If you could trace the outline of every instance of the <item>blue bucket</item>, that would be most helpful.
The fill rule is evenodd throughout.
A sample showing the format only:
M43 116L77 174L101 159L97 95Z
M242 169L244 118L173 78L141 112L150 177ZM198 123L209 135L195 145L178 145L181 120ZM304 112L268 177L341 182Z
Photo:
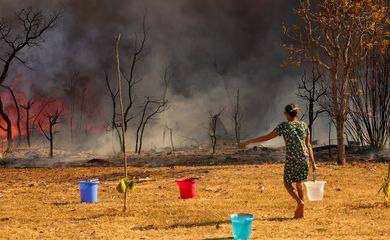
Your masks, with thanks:
M240 214L235 214L230 216L230 219L232 223L232 228L233 236L235 240L248 240L250 237L252 230L252 222L254 219L254 215L252 214L248 214L238 213Z
M84 181L80 181L80 201L86 203L95 203L97 202L98 194L98 187L99 181L96 179L92 179L94 180Z

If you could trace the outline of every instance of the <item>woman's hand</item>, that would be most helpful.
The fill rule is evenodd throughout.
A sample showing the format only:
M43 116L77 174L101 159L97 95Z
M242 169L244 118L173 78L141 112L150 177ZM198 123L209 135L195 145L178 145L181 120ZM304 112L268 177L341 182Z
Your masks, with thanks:
M316 163L312 163L312 167L313 171L317 170L318 168L316 165Z

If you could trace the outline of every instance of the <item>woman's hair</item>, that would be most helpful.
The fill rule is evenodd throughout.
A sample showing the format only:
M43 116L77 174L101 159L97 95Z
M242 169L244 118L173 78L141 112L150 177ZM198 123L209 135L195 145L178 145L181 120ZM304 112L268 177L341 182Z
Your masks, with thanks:
M288 104L285 108L285 112L287 113L293 118L297 116L299 109L299 108L296 104L292 103L290 104Z

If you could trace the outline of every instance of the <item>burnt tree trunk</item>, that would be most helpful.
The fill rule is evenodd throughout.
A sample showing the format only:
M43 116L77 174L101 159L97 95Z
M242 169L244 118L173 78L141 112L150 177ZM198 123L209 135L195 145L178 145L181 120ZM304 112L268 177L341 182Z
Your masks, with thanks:
M150 100L148 97L143 108L143 110L141 118L140 123L137 128L136 135L136 139L135 152L139 154L140 153L139 149L140 147L138 146L142 144L139 143L140 139L140 133L142 126L143 128L143 124L145 117L147 108L150 102Z
M53 125L51 124L51 120L49 117L49 140L50 144L49 155L50 158L53 158Z
M3 103L1 97L0 98L0 116L2 117L6 124L6 127L5 127L7 134L7 151L11 149L12 143L12 126L11 121L7 114L5 112L3 107Z
M346 161L345 151L344 136L344 122L341 120L337 120L336 118L336 126L337 144L337 150L338 148L337 157L337 163L340 165L344 165Z
M54 125L58 124L59 117L61 116L62 110L61 111L57 109L55 113L46 113L45 116L48 120L48 123L49 131L47 134L43 127L40 121L38 121L38 123L39 127L46 138L49 142L50 144L49 153L49 157L52 158L53 156L54 136L56 133L57 132L53 132L53 129Z
M308 116L309 120L308 126L310 134L310 138L313 142L313 124L315 119L314 118L314 105L312 101L310 101L309 104L309 112Z
M328 139L328 143L329 147L328 154L330 159L332 158L331 141L331 122L332 124L331 120L329 123L329 127L328 132L329 130Z
M238 147L241 139L241 128L243 115L241 114L240 107L240 94L239 89L237 89L236 100L235 105L233 111L233 117L234 125L235 137L237 145Z
M175 150L174 148L173 137L173 129L171 128L169 129L170 133L170 136L171 148L173 154Z
M18 140L17 142L18 146L20 145L22 141L21 126L20 108L15 95L14 92L11 87L2 85L2 87L7 89L10 93L12 97L14 103L17 116L16 123L18 134Z
M34 101L30 100L24 105L21 105L22 108L25 109L26 113L26 120L25 125L26 135L26 139L28 147L31 147L30 132L30 110L33 105L34 105Z
M213 155L216 151L217 141L217 126L218 120L219 120L222 113L223 113L223 109L221 109L218 113L214 114L210 112L210 118L211 118L209 126L209 135L211 142L212 147L212 151Z
M83 116L85 101L86 88L83 88L82 93L80 108L79 122L78 137L80 139L81 139L82 127L83 120Z
M29 114L29 109L30 108L26 109L26 126L25 124L26 132L26 138L28 146L31 147L30 133L29 124L30 112Z

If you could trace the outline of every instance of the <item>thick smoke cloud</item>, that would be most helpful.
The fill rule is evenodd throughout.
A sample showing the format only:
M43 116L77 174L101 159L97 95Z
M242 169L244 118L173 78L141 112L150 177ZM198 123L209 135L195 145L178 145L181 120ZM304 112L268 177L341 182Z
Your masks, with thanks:
M147 55L140 63L136 73L138 78L144 80L137 86L136 95L138 104L142 104L143 96L155 95L162 92L161 80L165 66L169 66L172 74L169 90L170 109L153 123L153 127L146 133L147 147L160 145L163 125L167 124L176 130L177 142L181 142L180 136L190 136L203 140L207 139L207 130L208 112L225 106L224 122L228 130L231 129L230 110L236 89L240 88L244 118L244 137L252 136L272 129L278 121L283 121L283 107L287 102L296 101L295 91L300 72L295 68L280 68L285 58L284 50L280 46L282 42L282 24L294 21L292 9L298 2L281 0L212 0L143 0L126 1L122 0L105 1L89 0L78 1L74 0L51 1L47 0L14 1L0 0L0 15L7 18L22 8L32 7L47 12L61 10L62 14L56 28L46 35L46 39L41 48L26 50L23 55L29 61L34 72L15 64L7 81L11 83L17 77L21 89L26 95L58 93L59 98L64 97L60 89L66 86L70 72L80 72L80 80L86 87L86 96L89 102L88 120L94 122L96 128L109 120L110 105L108 95L104 82L104 70L109 71L111 77L114 81L114 35L118 32L122 32L122 51L123 67L129 64L128 59L135 33L141 34L142 17L145 13L148 30Z

